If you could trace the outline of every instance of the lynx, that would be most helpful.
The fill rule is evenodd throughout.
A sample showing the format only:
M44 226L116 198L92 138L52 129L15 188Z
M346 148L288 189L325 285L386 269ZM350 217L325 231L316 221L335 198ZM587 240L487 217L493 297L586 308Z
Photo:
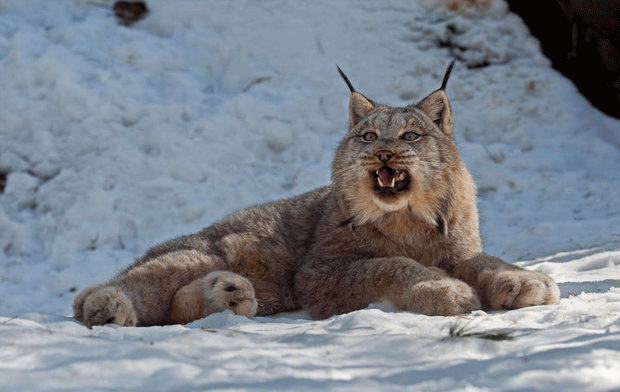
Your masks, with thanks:
M226 309L250 317L302 309L315 318L323 318L364 308L372 303L386 301L398 309L430 315L459 315L479 309L511 309L559 302L560 292L555 282L543 273L525 270L483 253L479 231L476 191L473 179L460 157L453 135L451 109L445 89L453 64L447 68L441 87L415 105L394 107L378 104L356 91L346 76L337 68L350 90L348 131L337 148L333 162L331 185L285 200L248 208L235 213L195 234L180 237L155 247L109 282L84 289L74 299L74 316L88 327L110 323L126 326L140 326L186 323Z

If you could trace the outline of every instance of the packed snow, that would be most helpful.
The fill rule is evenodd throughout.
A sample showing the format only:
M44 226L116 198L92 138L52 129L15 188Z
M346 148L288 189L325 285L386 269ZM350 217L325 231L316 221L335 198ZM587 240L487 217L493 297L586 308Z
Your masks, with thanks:
M523 22L502 1L260 1L148 0L150 14L129 28L116 23L110 0L0 0L0 179L7 177L0 198L0 390L5 391L315 390L320 391L620 391L620 122L601 114L580 95L571 82L553 70ZM346 129L348 89L335 70L338 63L361 93L390 106L411 104L439 87L446 66L452 58L458 59L448 86L458 145L478 184L482 234L486 251L516 264L550 274L561 286L563 300L557 305L502 312L477 312L459 317L431 317L395 311L384 304L323 320L310 320L303 312L250 319L227 313L215 314L187 325L140 328L101 326L90 330L71 318L71 303L76 291L111 278L156 243L199 230L239 208L288 197L329 183L333 150Z

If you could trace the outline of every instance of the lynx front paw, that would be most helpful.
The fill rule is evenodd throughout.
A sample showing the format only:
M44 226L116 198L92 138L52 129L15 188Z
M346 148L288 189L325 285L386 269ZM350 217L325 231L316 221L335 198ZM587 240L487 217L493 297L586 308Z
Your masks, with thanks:
M73 306L74 310L74 317L82 322L89 328L95 325L114 324L122 326L135 326L137 323L137 317L130 300L123 292L112 286L97 285L85 289L76 296Z
M481 308L480 302L478 296L472 288L464 282L454 279L441 279L439 280L425 281L412 286L407 296L409 300L407 305L401 307L404 309L428 315L440 315L445 316L462 314L467 313Z
M240 275L231 272L223 271L215 271L204 276L205 297L210 313L218 312L230 309L235 313L243 316L250 317L255 316L257 309L257 303L254 290L250 281Z
M492 309L515 309L529 306L553 304L557 303L560 298L560 290L556 283L548 276L539 272L523 270L515 271L502 271L493 276L487 290L487 295L488 301Z

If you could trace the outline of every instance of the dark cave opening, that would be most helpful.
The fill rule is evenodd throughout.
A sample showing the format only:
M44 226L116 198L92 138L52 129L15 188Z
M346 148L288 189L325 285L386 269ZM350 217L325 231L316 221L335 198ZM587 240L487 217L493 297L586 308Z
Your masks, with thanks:
M549 1L507 0L511 10L519 15L528 26L531 32L540 42L544 55L551 60L553 67L570 79L591 104L610 116L620 119L620 0L561 0Z

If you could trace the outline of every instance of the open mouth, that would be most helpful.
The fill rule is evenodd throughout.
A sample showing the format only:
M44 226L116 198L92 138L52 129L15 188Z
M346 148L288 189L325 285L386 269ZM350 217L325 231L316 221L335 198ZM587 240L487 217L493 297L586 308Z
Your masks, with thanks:
M375 189L378 193L388 195L393 195L408 188L410 184L410 179L409 174L405 171L391 168L387 166L385 166L372 173L375 185Z

